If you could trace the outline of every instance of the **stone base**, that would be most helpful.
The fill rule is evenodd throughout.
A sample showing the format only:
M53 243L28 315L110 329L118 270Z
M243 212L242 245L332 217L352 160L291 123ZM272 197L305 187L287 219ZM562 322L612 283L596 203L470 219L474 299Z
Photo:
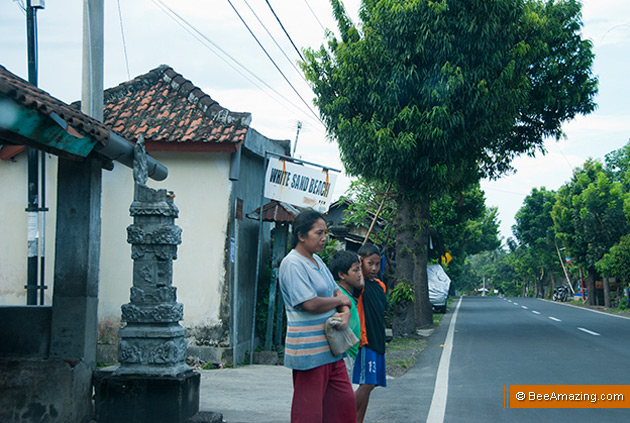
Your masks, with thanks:
M115 366L97 371L94 375L96 420L100 423L118 423L123 422L146 423L185 423L199 411L199 400L200 374L192 371L173 377L145 376L113 376Z
M233 363L232 354L232 348L227 347L209 346L195 346L189 345L187 348L187 356L197 357L201 360L212 363L220 363L225 366L231 366ZM113 364L111 363L117 363L117 344L97 344L97 362Z
M200 412L194 415L187 423L223 423L223 415L220 413L204 411L200 411Z
M92 415L91 389L92 371L90 367L82 361L72 362L59 359L17 358L1 357L0 362L0 422L25 423L47 422L52 423L82 422L88 420Z

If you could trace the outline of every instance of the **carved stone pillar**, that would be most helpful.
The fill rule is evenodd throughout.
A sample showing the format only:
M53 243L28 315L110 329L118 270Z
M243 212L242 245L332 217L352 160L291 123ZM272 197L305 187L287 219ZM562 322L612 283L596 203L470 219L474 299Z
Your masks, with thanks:
M183 305L176 302L176 288L172 286L172 261L177 258L177 247L181 242L181 229L173 223L179 212L173 201L173 195L165 190L155 190L146 186L147 174L143 137L136 144L134 159L134 174L135 184L134 199L129 210L135 221L127 229L127 239L131 246L133 265L133 284L131 288L130 302L122 306L122 319L127 325L119 331L118 359L121 364L96 371L94 377L96 418L101 423L117 423L121 422L150 423L160 422L177 423L187 422L199 409L200 374L194 371L185 363L187 343L185 337L185 329L178 323L183 317Z
M121 366L113 373L118 376L126 374L172 376L192 370L185 364L186 348L185 329L178 323L183 317L183 305L176 302L176 289L172 284L172 261L177 258L177 247L181 242L181 229L173 223L178 214L178 210L174 203L171 195L165 190L154 190L144 185L136 184L134 199L129 211L135 222L127 228L127 240L131 245L133 263L133 285L131 289L130 302L122 306L122 319L127 325L119 331L118 360Z

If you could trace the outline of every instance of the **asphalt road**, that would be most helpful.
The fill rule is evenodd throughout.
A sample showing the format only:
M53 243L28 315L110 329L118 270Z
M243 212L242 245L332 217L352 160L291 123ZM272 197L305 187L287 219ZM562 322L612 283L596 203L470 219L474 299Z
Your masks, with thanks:
M546 422L630 422L630 409L524 409L504 408L504 385L630 385L630 320L539 299L484 297L465 297L456 313L454 304L438 329L430 338L427 347L415 367L402 377L390 381L388 388L374 390L366 418L367 422ZM443 351L450 349L450 360L443 373L437 376ZM440 395L433 394L443 390L443 408L440 413ZM450 326L452 333L450 343L447 334ZM455 325L451 324L456 314Z

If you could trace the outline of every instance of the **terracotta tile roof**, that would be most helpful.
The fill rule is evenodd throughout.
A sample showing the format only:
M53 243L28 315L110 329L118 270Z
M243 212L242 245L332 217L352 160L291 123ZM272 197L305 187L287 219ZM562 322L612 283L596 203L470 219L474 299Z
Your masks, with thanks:
M83 136L88 136L102 145L107 145L109 137L109 128L104 124L83 113L79 110L59 100L42 90L13 74L4 67L0 65L0 96L9 98L24 107L35 110L45 115L49 116L53 113L60 117L69 125L64 129L71 134L74 130L74 135Z
M104 122L127 139L135 139L143 133L148 151L167 150L192 151L236 151L244 140L251 120L251 114L232 112L222 107L200 89L168 66L163 65L130 81L121 84L104 92Z

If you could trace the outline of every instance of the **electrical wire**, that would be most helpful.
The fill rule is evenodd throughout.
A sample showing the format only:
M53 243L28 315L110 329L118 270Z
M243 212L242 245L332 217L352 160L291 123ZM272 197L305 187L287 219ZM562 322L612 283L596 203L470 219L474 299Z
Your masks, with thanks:
M319 24L323 31L325 31L325 29L323 25L311 7L307 0L304 0L308 8L311 12Z
M304 82L308 84L304 76L301 71L297 68L288 56L284 50L279 44L271 33L250 5L247 0L243 0L254 16L265 30L269 36L293 68L300 76Z
M301 53L286 30L284 26L275 12L268 0L265 0L272 13L283 30L285 34L293 46L303 63L305 60Z
M152 0L155 5L159 7L162 11L179 25L187 32L229 66L253 85L268 95L281 106L288 110L286 104L281 102L276 98L246 75L242 71L246 72L272 92L301 113L308 114L297 105L288 99L268 84L257 75L242 64L201 32L161 0ZM225 58L230 58L231 62ZM319 119L316 122L321 123Z
M117 0L117 2L119 18L123 48L126 66L127 76L128 74L128 80L131 80L127 51L124 33L123 26L122 15L120 3L120 0Z
M26 17L26 7L23 2L23 0L13 0L14 3L16 3L16 5L22 12Z
M304 99L293 85L279 67L264 47L248 25L238 11L234 6L231 0L227 0L230 5L237 15L241 21L246 27L259 46L278 71L289 85L295 93L311 112L318 120L320 119L310 106Z

